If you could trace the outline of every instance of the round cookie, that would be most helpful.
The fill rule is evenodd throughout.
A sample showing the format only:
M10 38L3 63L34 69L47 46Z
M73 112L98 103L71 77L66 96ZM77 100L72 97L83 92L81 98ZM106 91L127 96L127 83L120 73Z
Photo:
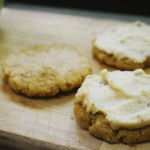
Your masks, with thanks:
M107 141L111 143L119 143L134 144L149 141L150 139L150 126L147 126L143 128L131 130L129 129L125 129L113 130L110 125L103 113L90 114L92 113L87 113L86 110L81 103L75 103L74 107L74 111L76 118L78 122L81 127L87 130L89 130L90 133L96 137Z
M17 54L9 57L3 67L3 72L5 80L13 90L17 92L28 96L35 97L40 97L53 96L62 91L69 91L79 86L82 82L85 77L86 76L91 73L91 67L87 59L82 55L74 48L69 46L63 45L58 45L54 44L52 45L46 45L36 46L22 50Z
M74 112L77 120L79 124L82 128L86 129L97 138L103 139L109 142L114 143L122 143L133 144L138 143L145 142L150 140L150 98L149 100L150 94L150 86L149 88L150 80L150 75L146 74L140 69L133 71L116 71L110 72L105 69L100 72L100 75L91 75L87 76L82 85L79 89L75 97L74 108Z
M138 22L133 22L135 23L126 24L115 27L112 28L107 31L104 32L95 39L93 43L93 55L101 62L107 64L107 65L116 67L123 70L136 70L134 69L149 67L150 65L150 26L145 24L146 23Z

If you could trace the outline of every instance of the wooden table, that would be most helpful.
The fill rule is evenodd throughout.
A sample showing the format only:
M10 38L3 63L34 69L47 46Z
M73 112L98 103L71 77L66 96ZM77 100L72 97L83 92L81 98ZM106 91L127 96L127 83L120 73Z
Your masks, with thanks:
M70 150L142 150L149 150L150 145L149 143L134 145L136 146L130 146L122 144L111 144L95 138L86 131L79 127L74 117L73 110L73 101L76 90L69 93L61 94L53 98L41 99L34 99L26 98L13 92L2 80L2 74L0 71L0 144L20 149L43 149ZM46 8L46 11L39 10L35 10L35 6L32 10L18 9L18 5L12 5L8 8L4 8L1 13L0 24L0 67L1 67L6 58L11 54L19 51L23 48L32 46L38 44L49 44L54 43L67 44L75 47L87 56L91 62L93 70L93 73L98 73L101 69L106 68L111 69L104 65L100 65L93 57L91 51L92 41L98 33L105 31L107 28L124 23L123 21L132 21L138 18L137 16L128 17L119 15L118 18L112 18L118 15L116 15L94 12L78 11L66 9L65 10L59 9L50 9ZM148 18L138 17L147 22L150 22L150 18Z

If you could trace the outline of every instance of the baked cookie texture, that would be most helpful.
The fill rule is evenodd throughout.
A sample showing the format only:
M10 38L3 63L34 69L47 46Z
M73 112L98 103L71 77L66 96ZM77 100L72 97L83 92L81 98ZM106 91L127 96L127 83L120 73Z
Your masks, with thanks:
M115 67L122 70L131 70L131 71L136 69L148 67L150 66L150 56L148 57L147 58L145 62L143 63L138 63L131 60L127 58L121 59L117 59L116 56L115 58L113 54L107 54L107 53L97 49L98 48L93 47L92 52L93 50L93 54L98 60L99 61L102 63L104 63L110 66Z
M149 88L150 80L150 75L144 73L143 69L138 69L134 71L114 71L110 72L105 69L100 72L100 75L91 75L87 76L78 91L75 97L74 107L74 111L77 121L82 128L86 129L97 138L103 139L109 142L114 143L119 143L134 144L149 141L150 139L150 123L149 119L150 101L150 86Z
M150 65L150 26L145 24L145 23L139 21L133 23L121 25L116 27L114 27L103 33L96 38L93 42L93 47L92 52L93 50L93 55L102 63L104 63L110 66L113 66L122 70L136 70L134 69L149 67Z
M149 141L150 139L150 126L138 129L134 129L130 130L131 129L125 129L113 130L110 125L106 118L105 118L104 114L100 113L97 113L93 115L92 113L87 113L85 108L83 107L81 103L75 103L74 107L74 111L77 121L81 127L87 130L89 130L90 133L96 137L107 141L111 143L125 143L130 145L133 144Z
M9 57L4 65L2 70L4 75L5 80L13 90L24 95L34 97L40 97L53 96L62 91L69 91L79 86L87 75L91 73L91 67L89 61L79 52L74 48L69 46L63 45L51 44L53 45L40 45L25 49L16 54Z

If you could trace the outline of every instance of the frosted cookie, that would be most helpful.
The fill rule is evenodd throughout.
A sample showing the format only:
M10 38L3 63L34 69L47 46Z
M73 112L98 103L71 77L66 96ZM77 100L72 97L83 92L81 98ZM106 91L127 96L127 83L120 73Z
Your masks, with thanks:
M34 97L39 96L39 97L52 96L56 95L58 92L65 91L69 91L79 86L82 82L85 77L86 76L91 73L91 67L87 59L82 55L75 49L73 47L62 45L53 45L47 46L41 45L43 46L37 46L25 49L20 52L19 53L8 58L3 68L3 72L5 79L8 83L11 88L18 93L21 93L28 96Z
M150 75L146 74L140 69L133 71L117 71L109 72L105 69L100 72L100 75L91 75L87 76L82 85L79 89L75 97L75 101L74 110L76 118L80 125L82 127L88 130L92 134L97 137L105 140L112 143L119 143L123 142L128 144L132 144L137 143L148 141L150 140Z
M132 70L140 68L142 68L150 66L150 26L145 24L146 23L138 22L133 22L135 23L121 25L110 29L98 36L94 42L93 43L93 54L97 57L99 61L108 64L106 65L114 66L120 69L127 70Z

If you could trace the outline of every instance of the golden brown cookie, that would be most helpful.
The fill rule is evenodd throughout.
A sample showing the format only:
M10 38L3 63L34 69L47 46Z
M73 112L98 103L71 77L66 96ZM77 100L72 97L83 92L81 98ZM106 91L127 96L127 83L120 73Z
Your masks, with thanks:
M91 67L87 59L82 55L74 48L69 46L52 44L54 45L46 46L47 45L36 46L29 48L23 50L17 54L10 57L9 57L4 65L3 70L4 77L5 79L8 83L11 88L18 93L33 97L38 97L53 96L62 91L69 91L79 86L82 82L85 77L86 76L91 73Z
M149 67L150 65L150 26L142 22L133 22L135 23L125 24L111 28L104 32L96 38L93 42L93 55L101 62L106 64L110 66L113 66L122 70L136 70L134 69Z
M74 108L75 115L78 122L81 127L88 130L93 135L98 138L103 139L109 142L114 143L121 143L134 144L149 141L150 139L150 126L144 127L145 128L136 129L132 130L126 129L113 130L105 117L102 113L90 114L92 113L87 113L85 109L82 105L81 103L75 103Z
M124 143L131 144L143 142L150 140L150 85L150 75L146 74L142 69L138 69L134 71L121 71L119 70L111 72L105 69L100 72L100 75L88 75L85 79L75 96L74 108L74 112L77 120L81 127L88 130L95 136L99 138L107 141L113 143L119 143L123 142Z
M96 48L93 45L93 55L102 63L104 63L110 66L115 67L122 70L134 70L140 68L144 68L150 66L150 57L148 57L144 63L138 63L134 62L131 60L127 58L121 59L117 59L117 58L112 55L114 54L109 54Z

